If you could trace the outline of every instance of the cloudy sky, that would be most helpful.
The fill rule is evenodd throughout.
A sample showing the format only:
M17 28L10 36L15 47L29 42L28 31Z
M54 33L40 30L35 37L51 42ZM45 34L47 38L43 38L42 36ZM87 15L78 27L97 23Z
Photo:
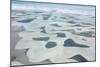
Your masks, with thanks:
M78 4L82 4L91 5L95 5L96 4L96 0L21 0L24 1L35 1L46 2L50 2L63 3L67 3Z

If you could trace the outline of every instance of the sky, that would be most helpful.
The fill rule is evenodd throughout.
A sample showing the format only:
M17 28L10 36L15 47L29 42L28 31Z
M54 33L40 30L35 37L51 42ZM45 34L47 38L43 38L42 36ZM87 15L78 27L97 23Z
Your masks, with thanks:
M18 2L20 1L16 2L15 0L13 3L13 6L21 6L19 7L23 6L34 6L39 7L37 6L42 7L49 7L56 8L60 8L67 9L65 8L70 9L76 9L89 10L94 10L95 8L91 6L87 6L85 7L84 5L80 5L80 8L79 5L72 5L64 3L65 4L58 4L52 3L48 3L42 2L44 3L38 2L32 2L28 1L30 2L22 1ZM26 5L26 4L27 4L28 5Z
M50 2L61 3L65 3L78 4L82 4L91 5L95 5L96 4L96 0L21 0L24 1L33 1L46 2Z

